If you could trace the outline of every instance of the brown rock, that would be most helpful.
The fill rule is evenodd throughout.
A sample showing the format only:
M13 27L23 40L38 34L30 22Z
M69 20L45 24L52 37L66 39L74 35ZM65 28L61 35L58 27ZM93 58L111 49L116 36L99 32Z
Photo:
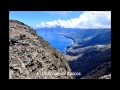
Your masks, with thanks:
M42 75L43 72L48 73L48 72L55 73L61 73L66 72L64 73L71 72L71 71L66 60L62 54L62 53L58 51L54 48L47 42L41 37L40 38L32 28L28 26L23 23L16 20L10 20L9 23L9 59L9 78L12 79L73 79L73 77L72 76L64 75Z

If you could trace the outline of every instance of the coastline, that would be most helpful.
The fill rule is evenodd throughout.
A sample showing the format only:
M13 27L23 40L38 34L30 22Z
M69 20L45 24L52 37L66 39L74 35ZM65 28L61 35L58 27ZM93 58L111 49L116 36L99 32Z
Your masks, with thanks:
M63 52L63 54L67 54L66 53L69 47L70 48L73 44L74 46L75 40L73 38L69 37L68 36L64 34L58 33L58 34L63 36L71 40L72 40L72 44L68 46L67 46Z
M66 34L58 33L58 34L70 39L74 42L72 43L75 43L75 40L72 38L67 36Z

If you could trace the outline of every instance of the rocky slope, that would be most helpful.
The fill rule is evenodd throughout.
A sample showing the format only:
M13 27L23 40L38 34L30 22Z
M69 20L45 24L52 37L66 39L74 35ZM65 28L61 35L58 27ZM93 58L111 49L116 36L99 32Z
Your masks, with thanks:
M109 75L105 75L101 77L98 78L100 79L111 79L111 74L107 74Z
M73 79L73 76L65 75L60 75L60 73L67 72L71 72L71 71L66 60L62 54L62 53L58 51L54 48L46 41L41 37L40 38L32 28L28 26L23 23L16 20L10 20L9 23L9 78L12 79ZM55 73L57 74L58 72L58 75L54 75ZM47 75L44 74L46 73Z
M65 54L65 56L68 61L71 68L73 72L81 72L81 76L75 78L88 79L98 79L103 76L111 73L111 44L105 45L95 45L82 48L73 49L78 46L74 44L68 48Z
M73 72L81 72L81 75L76 77L79 79L98 79L103 76L106 75L108 75L111 71L111 28L105 28L93 29L89 29L69 28L65 28L58 27L54 28L40 28L35 31L39 32L44 30L44 33L50 33L52 32L54 37L54 33L59 34L65 36L65 37L73 40L74 42L70 47L69 45L64 53L64 55L68 61L71 68ZM45 35L42 36L45 37ZM53 40L54 42L54 39ZM58 45L59 47L59 44Z

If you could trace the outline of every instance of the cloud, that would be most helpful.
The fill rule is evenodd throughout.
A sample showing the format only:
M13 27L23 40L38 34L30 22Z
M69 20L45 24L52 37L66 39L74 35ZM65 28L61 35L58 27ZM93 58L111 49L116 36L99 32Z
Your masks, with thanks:
M111 12L109 11L85 11L84 13L83 11L83 15L82 13L78 18L74 18L69 20L62 20L60 19L52 21L44 22L44 21L36 26L40 28L46 27L50 27L48 28L59 26L66 28L111 28Z

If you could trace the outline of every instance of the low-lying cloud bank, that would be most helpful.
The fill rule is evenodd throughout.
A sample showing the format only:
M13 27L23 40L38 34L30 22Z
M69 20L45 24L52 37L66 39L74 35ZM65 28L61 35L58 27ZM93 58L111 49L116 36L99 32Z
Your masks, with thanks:
M83 11L83 15L82 13L78 18L74 18L69 20L60 20L60 19L52 21L46 22L43 21L43 22L37 25L36 24L37 28L42 28L49 27L49 28L58 26L66 28L87 28L85 29L90 28L111 28L111 11L85 11L84 13Z

